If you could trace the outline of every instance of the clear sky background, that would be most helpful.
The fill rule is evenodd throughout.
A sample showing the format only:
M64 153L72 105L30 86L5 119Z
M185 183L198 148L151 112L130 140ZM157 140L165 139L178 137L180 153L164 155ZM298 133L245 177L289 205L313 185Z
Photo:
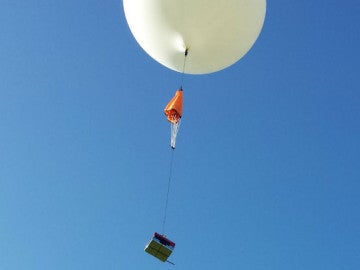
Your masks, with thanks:
M144 247L154 231L161 231L171 153L169 145L170 127L163 114L163 108L179 86L180 74L163 67L148 56L138 45L130 32L125 19L121 0L19 0L0 0L0 270L142 269L201 269L296 270L301 269L360 270L360 85L359 81L360 5L359 0L315 1L269 0L263 32L247 55L230 68L209 75L186 76L184 82L184 114L175 152L173 174L166 227L166 235L177 244L171 260L177 265L164 264L144 252Z

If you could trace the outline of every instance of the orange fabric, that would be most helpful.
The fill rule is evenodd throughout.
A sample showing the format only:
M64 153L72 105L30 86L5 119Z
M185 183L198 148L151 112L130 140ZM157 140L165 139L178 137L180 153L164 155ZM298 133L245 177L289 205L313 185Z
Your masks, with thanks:
M177 90L174 97L172 98L166 106L164 110L164 112L167 117L168 121L169 121L172 123L177 123L180 119L182 115L182 109L183 91L181 90Z

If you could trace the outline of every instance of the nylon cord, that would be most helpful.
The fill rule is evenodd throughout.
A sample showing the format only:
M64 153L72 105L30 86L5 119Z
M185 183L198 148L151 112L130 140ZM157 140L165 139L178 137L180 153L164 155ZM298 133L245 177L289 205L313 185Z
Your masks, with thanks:
M182 69L181 80L180 89L182 89L182 86L183 84L185 71L186 61L188 53L188 48L186 48L184 54L183 68Z
M172 176L173 165L174 155L174 150L172 147L172 151L170 164L169 175L167 189L166 197L165 208L163 221L162 232L163 236L165 233L165 226L167 215L167 211L169 198L170 188Z
M165 226L167 217L168 201L169 201L170 187L171 183L173 166L174 154L174 148L172 148L171 160L170 163L169 176L168 180L166 198L165 207L163 220L162 229L162 233L164 236L165 232ZM180 89L182 90L182 86L184 79L185 68L186 64L186 60L188 53L188 48L186 48L184 52L183 71L182 69L181 80L181 85Z

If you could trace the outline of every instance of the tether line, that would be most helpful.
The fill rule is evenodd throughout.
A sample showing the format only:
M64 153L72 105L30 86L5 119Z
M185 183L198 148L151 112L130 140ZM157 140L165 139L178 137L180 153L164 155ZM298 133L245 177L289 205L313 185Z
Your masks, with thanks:
M165 226L167 215L167 211L169 198L170 188L172 176L172 172L174 156L174 149L172 149L171 159L170 164L169 175L167 189L166 198L165 207L164 216L163 220L162 233L165 234Z
M165 227L167 216L167 212L169 199L170 189L172 177L173 164L174 156L174 148L172 148L171 158L170 163L169 176L168 180L166 198L165 207L163 220L162 229L162 233L164 236L165 232ZM188 48L186 48L184 52L184 58L182 71L181 78L181 85L180 89L182 90L182 85L184 80L185 68L186 64L186 60L188 53Z
M184 52L184 58L182 72L181 76L181 80L180 89L182 89L183 82L184 80L185 68L186 64L186 60L188 53L189 49L187 47Z

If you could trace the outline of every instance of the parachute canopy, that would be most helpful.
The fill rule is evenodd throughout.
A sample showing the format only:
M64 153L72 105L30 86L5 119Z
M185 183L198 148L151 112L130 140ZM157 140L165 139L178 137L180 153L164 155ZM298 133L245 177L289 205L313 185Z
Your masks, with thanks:
M164 110L164 112L167 117L168 121L169 121L172 123L178 123L182 115L183 92L182 90L177 90L174 97L172 98L166 106Z
M255 42L262 28L266 11L266 0L123 0L125 15L131 31L138 43L150 56L163 65L179 72L183 72L183 63L184 51L188 48L185 73L194 74L202 74L214 72L225 68L233 64L246 54Z
M175 149L176 140L177 134L179 130L181 117L182 117L183 92L181 88L180 90L177 90L174 96L165 107L164 112L168 120L171 124L171 141L170 145L172 149Z

